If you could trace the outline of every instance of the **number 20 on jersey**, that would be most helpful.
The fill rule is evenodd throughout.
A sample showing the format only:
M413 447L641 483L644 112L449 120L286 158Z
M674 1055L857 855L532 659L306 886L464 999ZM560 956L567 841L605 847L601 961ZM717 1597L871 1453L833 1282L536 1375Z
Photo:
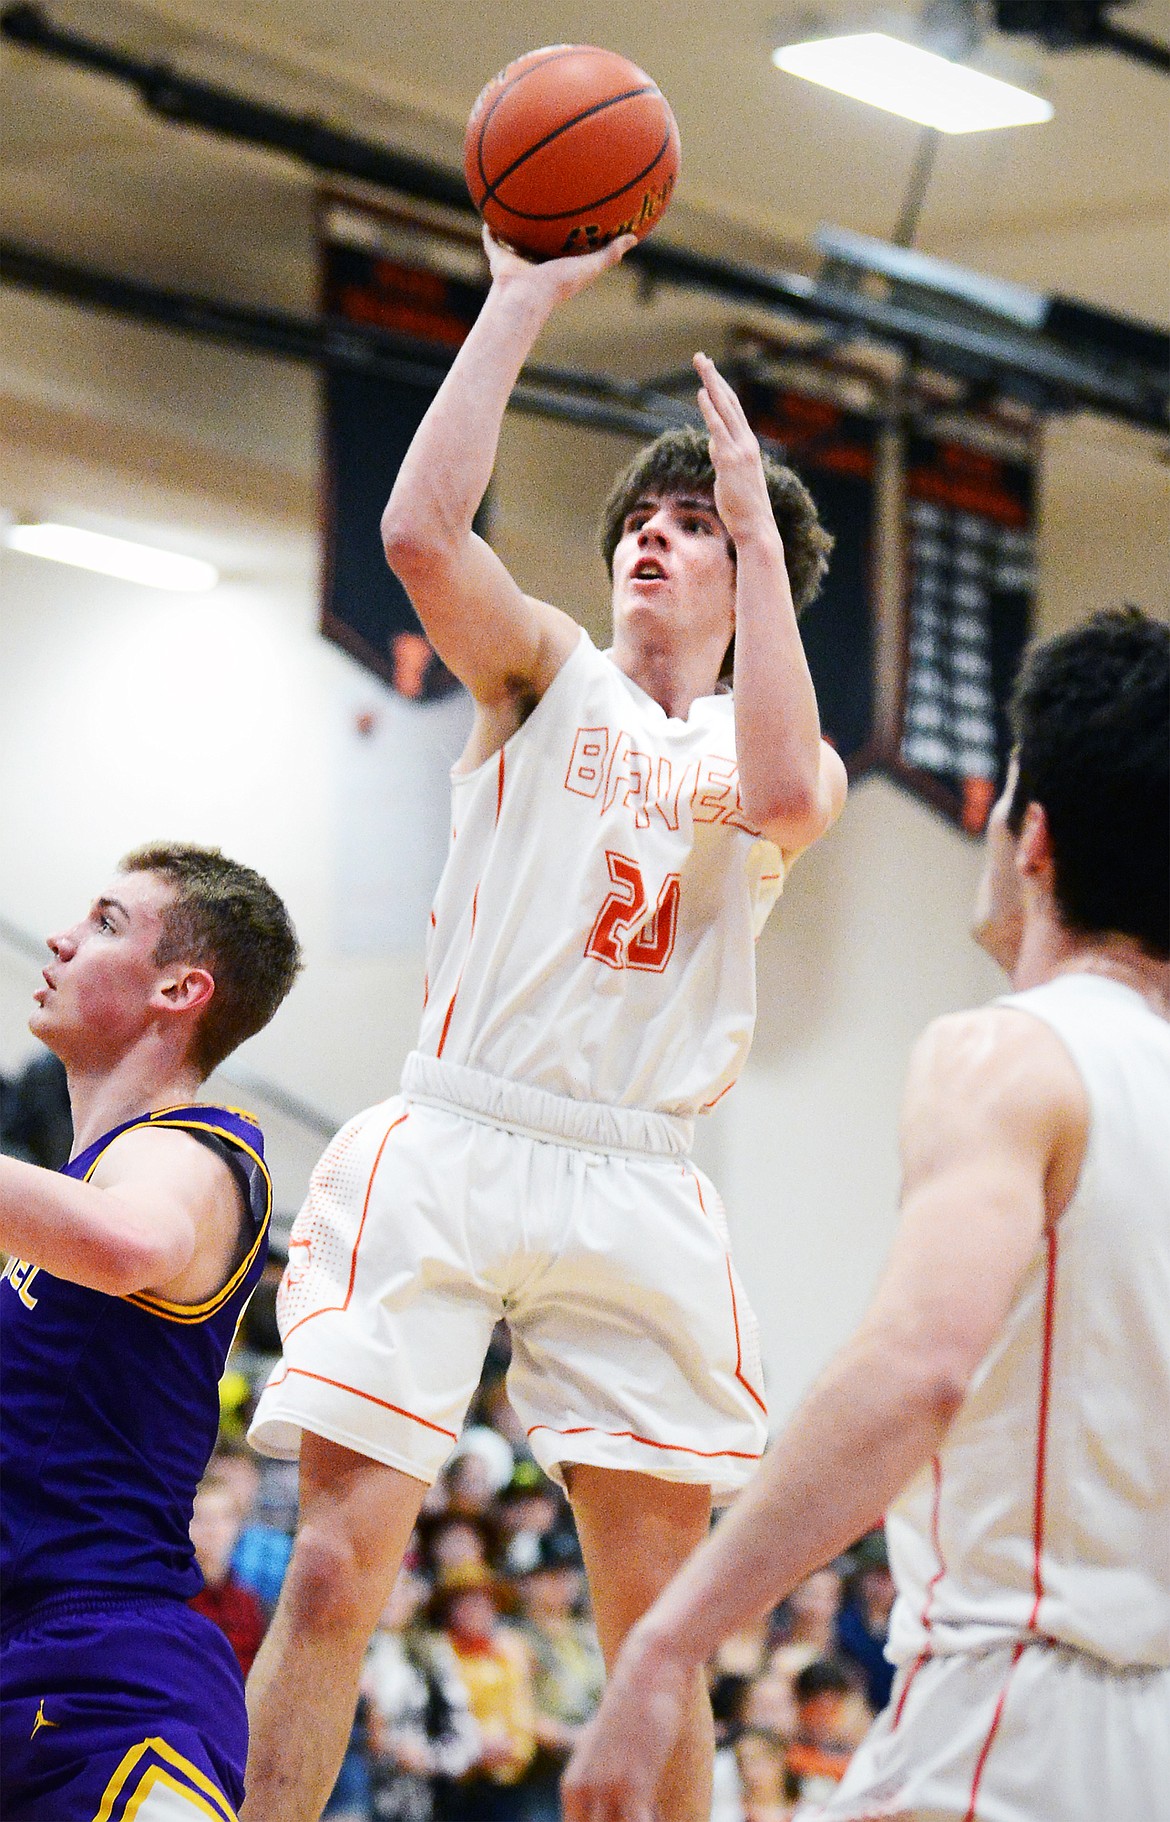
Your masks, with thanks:
M677 931L680 885L678 874L666 875L652 914L647 918L648 897L639 865L628 856L607 849L606 860L613 888L607 895L594 922L585 949L585 954L618 971L624 968L663 973L673 952Z

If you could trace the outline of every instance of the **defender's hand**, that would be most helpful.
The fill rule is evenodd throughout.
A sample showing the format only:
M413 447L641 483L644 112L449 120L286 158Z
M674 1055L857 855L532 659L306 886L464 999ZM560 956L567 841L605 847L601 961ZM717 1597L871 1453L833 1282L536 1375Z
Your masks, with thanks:
M670 1657L649 1659L633 1638L620 1656L600 1710L584 1731L561 1785L564 1822L655 1822L655 1798L661 1778L693 1697L692 1676Z
M622 236L594 252L537 262L525 258L497 240L485 225L482 236L495 288L523 286L549 310L577 295L604 273L616 266L638 240L633 234Z
M710 453L715 472L714 494L716 509L733 542L763 531L774 532L775 524L768 495L759 445L733 388L704 353L696 353L693 363L702 383L698 393L698 404L710 435Z

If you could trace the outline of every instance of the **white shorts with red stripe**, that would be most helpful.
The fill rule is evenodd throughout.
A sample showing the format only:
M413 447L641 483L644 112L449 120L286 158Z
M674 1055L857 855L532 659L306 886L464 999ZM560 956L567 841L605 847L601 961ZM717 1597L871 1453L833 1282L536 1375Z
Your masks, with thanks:
M715 1499L728 1499L749 1479L767 1440L757 1325L731 1262L724 1216L717 1193L686 1156L690 1123L656 1113L576 1102L416 1053L408 1061L400 1096L358 1116L342 1129L321 1158L292 1232L289 1263L277 1302L284 1352L259 1401L250 1438L263 1453L292 1457L306 1429L431 1483L458 1438L496 1320L506 1318L514 1345L507 1387L539 1464L558 1480L564 1463L587 1463L711 1486Z
M818 1817L820 1822L1051 1822L1170 1822L1170 1668L1120 1668L1058 1644L1038 1640L931 1658L900 1671L889 1705L860 1746L838 1791Z

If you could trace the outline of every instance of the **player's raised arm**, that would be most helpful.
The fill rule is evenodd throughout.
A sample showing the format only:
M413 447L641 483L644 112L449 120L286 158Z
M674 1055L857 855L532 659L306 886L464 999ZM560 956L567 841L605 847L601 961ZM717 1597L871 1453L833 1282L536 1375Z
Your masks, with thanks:
M904 1178L900 1227L886 1273L856 1335L836 1356L735 1506L629 1636L603 1705L576 1755L564 1788L567 1822L651 1822L653 1792L694 1671L731 1632L770 1607L869 1528L939 1446L966 1393L968 1382L998 1333L1045 1231L1072 1189L1084 1143L1084 1091L1066 1050L1049 1030L1014 1012L993 1010L940 1021L919 1042L907 1087L902 1136Z
M435 649L480 705L491 710L515 698L541 696L572 649L577 633L570 617L524 594L491 549L472 532L473 520L490 480L506 405L522 366L552 310L616 264L634 240L629 235L592 254L531 264L484 235L494 281L481 311L407 452L382 519L382 532L387 561L402 581Z
M705 354L694 357L702 384L697 399L710 435L710 453L715 472L715 505L736 549L735 719L740 785L746 815L789 856L808 846L825 832L843 808L847 786L844 767L838 755L822 740L816 696L799 634L783 545L770 502L759 446L734 390Z

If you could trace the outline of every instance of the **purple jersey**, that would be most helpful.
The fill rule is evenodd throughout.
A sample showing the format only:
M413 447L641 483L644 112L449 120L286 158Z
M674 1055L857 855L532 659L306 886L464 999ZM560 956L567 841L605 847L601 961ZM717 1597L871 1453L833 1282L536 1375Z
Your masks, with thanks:
M248 1115L228 1108L197 1104L149 1113L115 1127L66 1165L63 1174L86 1181L113 1140L132 1127L177 1127L216 1147L232 1165L247 1205L248 1229L242 1258L224 1288L199 1306L175 1305L143 1292L120 1297L76 1285L26 1261L10 1259L0 1283L0 1472L4 1489L0 1527L0 1582L7 1626L51 1596L93 1594L189 1598L202 1584L188 1533L194 1494L215 1443L219 1419L218 1385L239 1319L264 1267L272 1195L260 1131Z

